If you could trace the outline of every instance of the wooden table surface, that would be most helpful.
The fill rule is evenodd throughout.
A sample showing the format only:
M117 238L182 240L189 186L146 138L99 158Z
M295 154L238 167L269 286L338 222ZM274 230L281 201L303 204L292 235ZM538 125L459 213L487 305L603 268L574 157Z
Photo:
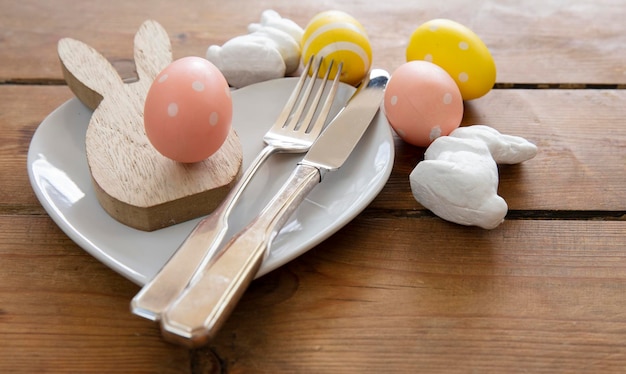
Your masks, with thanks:
M561 372L616 373L626 371L626 58L626 2L618 0L534 1L378 1L208 1L162 2L142 0L76 1L0 0L0 373L29 372L265 373L294 372L460 372ZM58 39L71 36L95 47L127 78L133 78L132 37L145 19L158 20L170 34L175 58L191 55L203 56L208 45L221 43L240 34L269 7L303 26L320 10L341 9L358 18L368 31L374 50L374 65L391 71L403 63L408 37L419 24L434 18L451 18L473 29L490 48L498 69L496 88L486 96L467 103L463 124L487 124L504 133L522 136L538 145L538 156L520 165L500 167L499 193L510 206L506 222L492 231L456 225L435 217L414 200L407 176L423 156L423 149L409 146L396 137L396 157L391 177L379 196L349 225L299 258L254 282L219 335L207 348L190 350L164 342L156 324L130 314L129 302L140 288L87 254L57 227L35 197L27 176L26 157L33 133L49 113L73 96L63 79L56 51Z

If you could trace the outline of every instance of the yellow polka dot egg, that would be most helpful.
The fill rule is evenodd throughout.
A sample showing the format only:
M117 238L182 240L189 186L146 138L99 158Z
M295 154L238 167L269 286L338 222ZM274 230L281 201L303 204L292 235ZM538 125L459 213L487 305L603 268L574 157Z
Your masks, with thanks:
M434 19L419 26L411 35L406 52L406 61L423 60L431 62L441 67L448 72L458 85L464 101L478 98L486 94L493 87L496 77L496 70L495 63L487 47L475 33L465 26L454 21L446 19Z
M331 59L336 62L334 66L338 66L339 62L343 62L343 66L340 80L346 84L357 85L364 78L370 69L372 58L372 49L366 32L362 25L352 16L342 11L333 10L320 13L313 17L305 28L301 44L301 50L303 61L308 61L311 55L325 58L318 76L323 77ZM336 68L332 69L330 79L334 78Z
M415 146L426 147L438 137L447 135L459 126L463 115L463 101L457 85L447 72L435 64L425 61L411 61L402 65L393 72L387 86L384 96L384 111L390 125L403 140Z

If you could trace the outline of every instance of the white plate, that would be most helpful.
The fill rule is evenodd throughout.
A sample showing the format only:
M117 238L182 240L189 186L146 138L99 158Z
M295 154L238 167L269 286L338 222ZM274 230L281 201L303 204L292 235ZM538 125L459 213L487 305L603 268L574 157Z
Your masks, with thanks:
M88 123L92 112L76 99L71 99L52 112L41 124L33 136L29 149L27 166L32 187L45 210L66 234L81 247L106 265L139 285L143 285L157 273L197 223L197 219L152 232L145 232L131 228L111 218L99 205L92 186L85 153L85 136ZM302 254L334 233L350 221L370 203L384 186L390 174L394 158L393 140L390 128L384 116L379 113L345 165L337 172L329 173L322 183L314 189L289 220L273 243L270 256L264 262L257 276L265 274ZM264 82L234 91L232 96L234 108L233 126L239 134L244 152L244 169L263 147L262 137L278 114L295 84L296 79L288 78ZM302 155L279 154L271 157L252 180L230 220L229 236L245 226L262 208L287 178ZM346 101L354 89L344 85L339 90L338 99Z

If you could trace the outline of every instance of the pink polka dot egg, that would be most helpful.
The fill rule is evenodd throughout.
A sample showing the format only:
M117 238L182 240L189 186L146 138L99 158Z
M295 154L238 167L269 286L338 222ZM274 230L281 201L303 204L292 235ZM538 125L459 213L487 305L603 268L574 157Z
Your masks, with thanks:
M223 145L230 131L232 118L232 99L227 81L217 67L207 60L199 57L185 57L171 63L157 75L147 94L144 109L144 124L147 137L156 150L164 156L182 163L192 163L201 161L211 156Z
M440 67L432 63L420 60L405 63L394 71L388 83L384 97L384 111L389 123L398 135L405 141L415 146L426 147L438 137L447 135L461 124L463 113L463 102L459 88L449 74Z

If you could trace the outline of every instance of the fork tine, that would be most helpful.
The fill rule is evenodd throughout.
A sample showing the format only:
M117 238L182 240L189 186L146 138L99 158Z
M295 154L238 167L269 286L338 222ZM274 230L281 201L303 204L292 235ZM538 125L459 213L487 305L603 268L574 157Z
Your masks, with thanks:
M311 93L316 82L320 67L323 61L323 58L320 58L316 64L314 70L311 75L311 79L309 79L307 86L299 102L297 107L293 113L288 124L284 125L283 127L294 129L296 129L306 106ZM308 76L308 69L305 69L302 74L304 77Z
M328 94L321 110L315 122L311 125L310 125L307 133L311 136L315 137L321 132L323 128L331 108L334 101L335 95L339 86L339 81L343 66L343 62L340 62L338 66L336 74L331 86L330 90ZM326 81L331 70L333 63L332 61L326 73L326 77L323 79Z
M305 133L307 133L322 96L327 83L330 72L334 64L334 60L331 60L314 98L311 103L308 111L301 123L300 129ZM322 115L322 113L319 114Z
M307 77L309 71L312 64L314 60L314 55L311 55L298 82L296 86L292 92L287 102L281 112L275 123L280 125L280 126L284 127L299 97Z

